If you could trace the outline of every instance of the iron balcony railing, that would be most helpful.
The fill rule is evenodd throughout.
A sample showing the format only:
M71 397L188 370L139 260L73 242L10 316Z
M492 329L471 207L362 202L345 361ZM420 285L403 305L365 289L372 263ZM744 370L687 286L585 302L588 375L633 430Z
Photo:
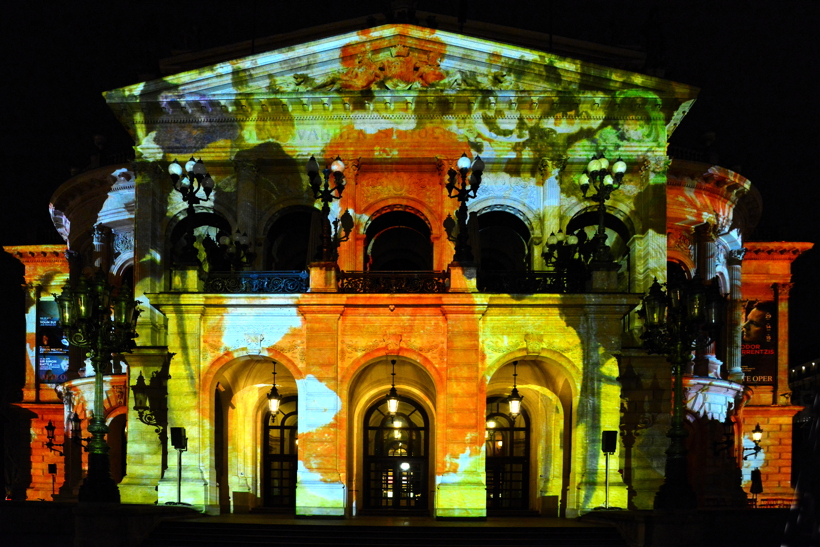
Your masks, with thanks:
M370 272L352 271L348 272L340 271L337 280L337 285L339 292L346 293L443 293L448 291L450 280L449 272L423 271L384 271Z
M339 271L337 277L337 290L342 293L447 293L450 286L450 275L448 271ZM586 289L587 272L545 271L526 272L478 271L477 286L479 292L507 294L544 294L583 293ZM307 271L272 271L266 272L255 271L251 272L210 272L203 289L205 293L240 294L264 293L271 294L306 293L310 290L309 275Z
M586 275L584 271L571 273L564 271L543 271L521 272L493 271L483 271L479 270L477 284L478 292L491 293L514 294L548 294L581 293L585 292L586 286Z
M304 293L309 291L309 274L305 271L271 271L269 272L213 272L209 274L205 285L204 292L209 293Z

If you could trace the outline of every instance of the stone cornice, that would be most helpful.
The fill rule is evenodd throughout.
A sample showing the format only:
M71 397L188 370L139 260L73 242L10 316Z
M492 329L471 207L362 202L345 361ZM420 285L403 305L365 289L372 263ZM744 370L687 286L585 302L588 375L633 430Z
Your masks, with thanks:
M740 174L718 166L697 162L681 160L673 160L672 164L667 173L667 186L672 187L680 187L690 189L696 188L703 191L720 197L732 203L736 203L738 199L747 193L751 187L751 182Z
M65 254L67 247L66 245L21 245L17 246L4 246L3 249L24 264L35 263L63 263L68 264Z
M814 243L808 242L793 242L782 241L778 242L745 242L744 246L746 253L744 257L744 261L757 260L783 260L791 262L803 253L813 248Z

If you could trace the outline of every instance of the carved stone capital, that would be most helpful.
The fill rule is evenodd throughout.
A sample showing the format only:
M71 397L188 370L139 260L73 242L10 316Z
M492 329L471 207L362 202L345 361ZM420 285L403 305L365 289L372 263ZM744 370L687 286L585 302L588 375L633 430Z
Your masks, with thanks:
M543 181L547 180L553 173L562 171L566 166L568 159L566 155L558 155L551 158L543 157L539 160L538 168L540 179Z
M730 249L727 253L727 264L730 266L741 266L742 262L747 250L744 248L740 248L738 249Z
M255 160L238 159L234 159L232 163L233 163L234 170L237 174L239 176L244 178L248 177L252 178L256 176L258 172L257 164Z
M778 300L788 299L792 288L794 285L794 283L775 283L771 285L771 287L775 296Z
M641 173L658 173L665 172L669 167L671 163L671 158L665 156L654 156L646 157L640 167Z
M147 178L151 180L160 180L164 177L170 179L165 169L164 169L156 162L136 160L131 163L131 170L134 174L136 178Z

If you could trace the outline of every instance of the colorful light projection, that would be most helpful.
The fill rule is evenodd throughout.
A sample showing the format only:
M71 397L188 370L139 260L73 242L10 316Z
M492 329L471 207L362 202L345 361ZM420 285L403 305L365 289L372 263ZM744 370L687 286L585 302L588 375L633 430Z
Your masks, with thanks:
M566 158L584 162L597 151L632 162L638 157L664 157L667 139L696 94L686 86L530 50L407 25L390 25L258 55L109 92L105 97L135 137L138 162L167 162L178 156L204 157L217 184L206 212L239 219L256 238L272 212L292 202L308 203L303 165L308 156L345 158L350 188L338 205L363 225L375 212L394 205L418 214L431 227L434 269L444 270L454 252L440 228L450 209L439 170L415 167L427 161L442 171L459 156L480 154L487 163L480 194L470 206L475 211L501 206L521 217L537 240L588 207L570 169L562 169ZM177 355L171 363L169 420L190 424L191 457L209 458L207 399L215 387L199 377L247 355L267 355L292 369L299 401L299 485L296 505L298 515L342 515L351 501L361 469L348 480L346 448L362 425L350 422L358 402L346 398L353 380L373 355L389 351L384 332L402 333L398 352L429 372L437 430L431 462L436 490L434 506L438 516L486 516L484 397L500 366L525 355L541 364L521 388L532 392L533 417L561 416L559 433L539 432L549 450L538 448L533 466L539 470L550 460L550 483L531 490L552 495L567 491L569 513L604 503L604 470L598 442L601 429L617 429L619 410L618 370L613 353L620 316L629 309L619 298L600 297L564 310L562 297L533 296L524 298L453 292L447 295L392 295L387 309L385 296L342 296L331 292L289 296L165 294L157 256L148 254L139 287L168 319L167 348ZM652 208L666 169L661 162L643 178L628 173L621 191L611 204L628 218L643 206ZM231 486L259 492L258 478L246 449L228 448L235 473ZM138 176L137 192L156 192L169 225L179 218L184 205L151 180L148 170ZM666 257L649 242L635 253L641 269L663 278ZM354 237L339 248L339 263L343 269L361 269L365 252L362 240ZM235 415L251 420L266 391L241 385L243 411ZM638 240L662 241L665 228L647 221L634 224ZM166 234L156 234L142 248L161 249ZM196 502L207 506L214 494L200 487ZM245 165L260 159L275 160L276 169ZM582 313L583 306L605 306L598 317ZM257 446L249 428L245 445Z

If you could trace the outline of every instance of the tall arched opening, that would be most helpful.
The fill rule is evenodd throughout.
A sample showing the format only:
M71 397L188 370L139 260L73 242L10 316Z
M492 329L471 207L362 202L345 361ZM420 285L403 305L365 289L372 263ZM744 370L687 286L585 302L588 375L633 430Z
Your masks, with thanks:
M522 411L521 415L514 418L510 416L510 405L505 397L492 397L487 400L486 430L485 437L487 500L487 513L529 510L530 470L530 438L529 417L527 411Z
M435 482L436 426L435 414L436 382L425 367L407 357L396 357L395 376L390 376L393 371L391 359L380 357L360 367L351 380L347 394L348 484L350 514L404 514L427 515L433 510L434 498L431 494ZM386 410L386 399L393 377L400 402L394 419Z
M298 457L298 406L296 397L289 397L281 401L279 410L274 414L268 412L264 414L263 435L263 451L262 494L264 506L289 509L295 507Z
M479 246L476 259L483 269L490 271L523 272L530 269L529 243L531 237L530 230L526 223L513 213L503 210L495 210L488 208L489 210L482 210L477 217L478 222Z
M415 209L406 207L379 213L368 223L365 233L365 269L372 271L412 271L433 269L433 247L431 239L431 228Z
M315 259L320 238L320 213L316 208L305 206L294 206L283 209L276 214L267 235L264 263L266 269L283 271L288 270L306 270L309 263Z
M408 397L401 397L397 412L392 416L388 411L387 399L377 400L365 414L363 431L364 435L363 442L365 448L363 460L364 472L364 510L373 513L389 512L414 513L427 513L429 438L429 422L426 413L419 403Z
M487 507L489 514L503 515L516 511L536 511L548 516L565 515L571 491L571 455L573 424L573 391L570 379L564 367L543 358L518 359L515 368L512 360L500 367L493 375L487 387L487 420L496 424L487 424L485 449L488 492ZM521 415L513 422L510 418L507 400L515 381L519 392L523 397ZM496 425L499 435L489 426ZM490 443L501 440L501 445Z
M213 503L218 503L222 512L242 513L261 505L287 509L294 508L295 472L298 448L295 435L296 421L297 383L289 368L277 360L276 383L283 402L279 413L271 420L267 397L272 385L273 362L270 358L252 355L240 357L222 365L212 378L214 407L211 447L211 479L216 486Z

